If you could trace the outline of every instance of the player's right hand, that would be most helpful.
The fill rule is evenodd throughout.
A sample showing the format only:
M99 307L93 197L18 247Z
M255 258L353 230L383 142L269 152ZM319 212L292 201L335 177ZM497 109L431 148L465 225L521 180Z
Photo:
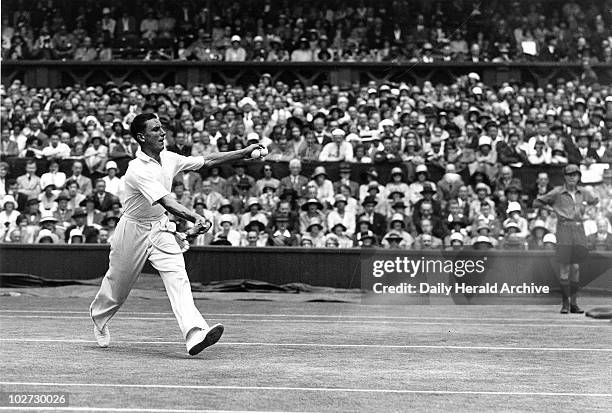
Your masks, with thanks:
M186 233L187 237L194 237L201 234L207 233L212 227L212 222L204 217L199 217L196 221L193 227L189 229Z
M244 158L247 159L251 159L251 155L254 150L264 148L264 146L260 144L250 144L252 145L248 145L244 150L245 153Z

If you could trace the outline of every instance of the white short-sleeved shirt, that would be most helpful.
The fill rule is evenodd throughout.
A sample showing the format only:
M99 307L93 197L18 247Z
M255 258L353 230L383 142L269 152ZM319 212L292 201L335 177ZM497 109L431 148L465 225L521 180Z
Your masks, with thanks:
M125 190L124 213L128 218L145 221L154 221L162 218L165 212L164 208L156 202L170 194L173 180L178 173L185 170L198 170L204 166L204 157L185 157L170 151L164 150L160 153L161 164L144 153L139 149L136 153L136 158L130 162L125 175Z

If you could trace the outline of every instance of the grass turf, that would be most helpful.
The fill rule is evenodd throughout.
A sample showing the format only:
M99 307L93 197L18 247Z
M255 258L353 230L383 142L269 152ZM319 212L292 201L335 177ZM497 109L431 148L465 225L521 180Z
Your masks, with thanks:
M612 407L612 346L612 322L588 319L582 315L559 315L557 306L370 306L341 303L227 301L227 295L213 295L196 303L209 322L224 322L227 330L219 343L193 358L187 355L167 299L131 298L111 323L111 348L100 349L94 344L87 312L89 300L81 298L36 297L3 297L0 306L2 380L1 391L64 391L70 393L70 406L100 408L292 411L580 411L610 411ZM591 298L581 302L588 307L604 304L602 299ZM11 383L59 383L54 385L9 384ZM163 386L159 387L129 387L134 385ZM68 383L90 384L67 387Z

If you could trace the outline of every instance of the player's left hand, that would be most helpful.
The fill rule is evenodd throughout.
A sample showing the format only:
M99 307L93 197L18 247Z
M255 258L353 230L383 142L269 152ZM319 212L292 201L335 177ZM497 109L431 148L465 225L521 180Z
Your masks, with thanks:
M260 144L250 144L252 145L248 145L245 149L245 153L244 158L249 160L253 160L252 156L250 155L252 154L254 150L260 150L265 148L266 147Z

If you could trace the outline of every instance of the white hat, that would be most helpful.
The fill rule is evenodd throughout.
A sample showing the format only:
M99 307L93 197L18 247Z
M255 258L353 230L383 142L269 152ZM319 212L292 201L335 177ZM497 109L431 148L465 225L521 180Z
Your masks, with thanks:
M556 235L552 233L547 233L549 234L544 235L543 240L544 243L551 243L556 244L557 242Z
M263 42L263 37L261 36L255 36L253 40L255 42Z
M388 119L384 119L379 123L379 127L381 128L387 126L394 126L394 122L392 120Z
M104 7L102 11L102 14L110 14L110 8L106 7Z
M69 236L69 243L72 243L72 238L76 236L83 238L83 234L81 230L77 228L74 228L70 231Z
M492 141L491 137L484 135L480 137L478 141L478 146L489 145L487 146L492 146Z
M116 162L111 160L106 163L105 169L108 171L110 169L118 169L117 163Z
M512 202L509 202L506 212L507 213L516 212L514 211L519 212L521 211L521 207L519 203L515 201L510 201Z
M256 103L252 98L248 97L244 97L238 102L237 106L240 108L241 108L248 104L249 105L253 107L256 106Z
M480 80L480 76L476 73L475 72L471 72L468 74L468 78L471 79L478 81Z
M519 225L515 222L513 221L509 221L504 227L505 229L514 228L521 230L520 229Z
M43 230L40 230L36 238L36 243L38 243L44 238L51 238L52 242L53 243L54 243L58 242L58 238L56 234L53 234L50 230L46 229L41 229Z
M255 132L251 132L247 134L247 141L256 140L254 141L259 141L260 139L259 134Z
M481 87L477 86L476 86L472 89L472 93L475 94L482 94L483 92Z
M239 42L241 41L241 37L237 35L233 35L231 38L231 42Z
M367 91L368 94L376 94L377 92L378 91L374 88L369 88Z
M233 225L233 220L231 215L229 214L222 214L219 221L219 224L224 224L222 223L227 222L231 224L229 225Z
M510 86L506 86L501 90L502 94L505 94L514 93L514 89Z
M331 133L332 137L343 137L346 135L344 131L345 130L343 130L339 128L335 128Z
M13 203L16 207L17 203L14 197L10 195L5 195L2 199L2 206L5 207L3 206L7 203Z
M459 232L453 232L450 236L449 240L450 242L455 241L459 241L462 243L464 243L464 239L463 235Z
M416 175L417 174L423 172L428 172L428 169L426 165L422 164L419 165L418 164L415 170Z
M487 236L482 235L477 237L475 243L487 243L490 245L492 245L492 243L489 237Z
M391 222L400 222L404 223L405 222L405 218L403 214L397 213L396 213L392 215Z

